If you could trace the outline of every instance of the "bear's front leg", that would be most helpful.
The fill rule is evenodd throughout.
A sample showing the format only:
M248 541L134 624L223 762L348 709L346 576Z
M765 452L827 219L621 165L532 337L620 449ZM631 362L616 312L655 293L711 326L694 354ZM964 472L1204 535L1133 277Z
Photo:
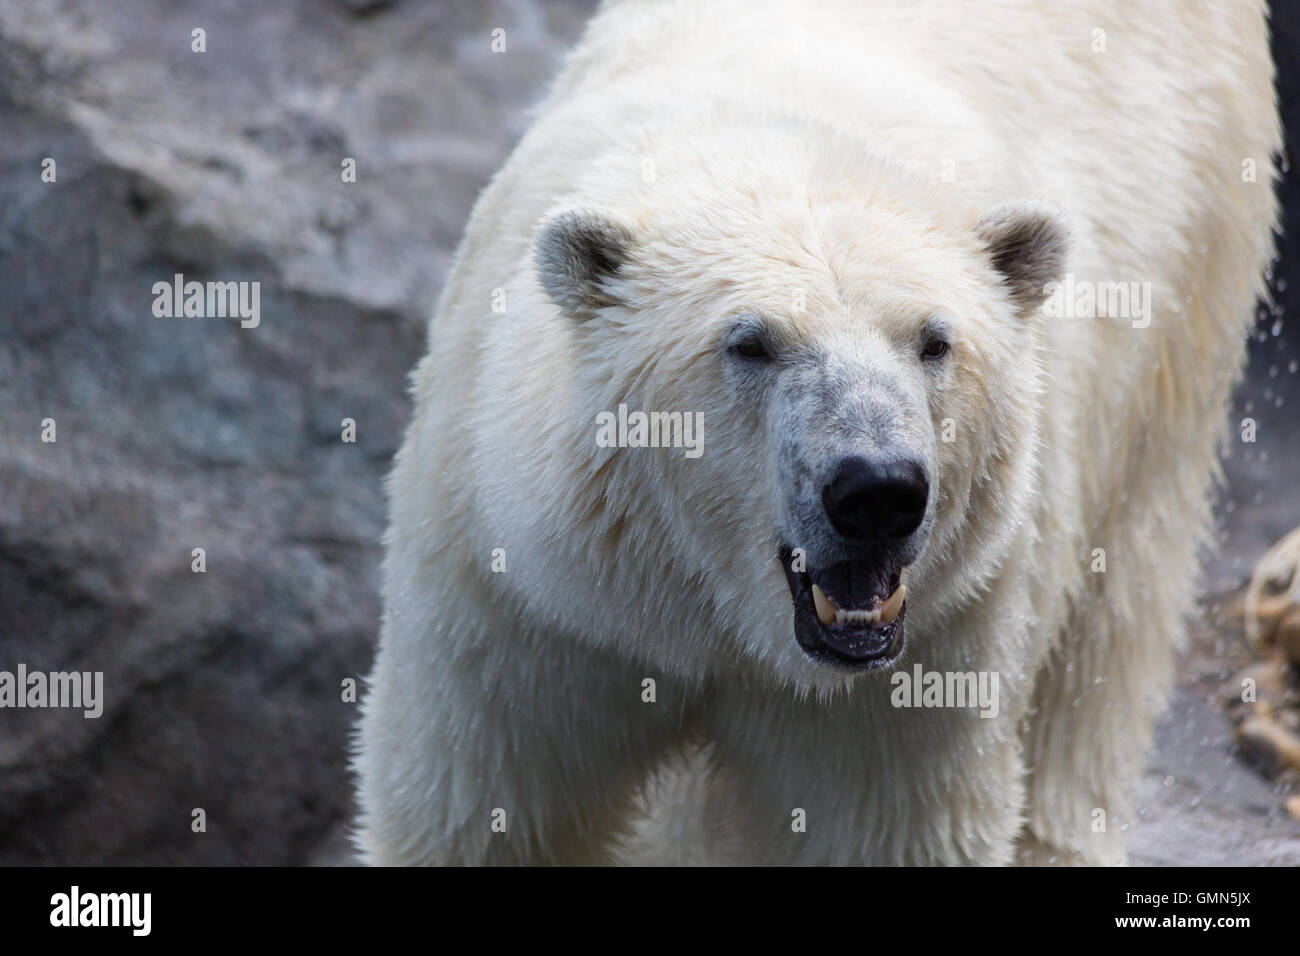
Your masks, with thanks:
M681 710L643 702L644 668L552 635L542 636L479 621L450 626L432 622L433 633L407 633L389 621L363 705L356 762L361 810L357 843L364 861L371 864L570 864L607 862L611 839L619 833L634 792L676 724Z

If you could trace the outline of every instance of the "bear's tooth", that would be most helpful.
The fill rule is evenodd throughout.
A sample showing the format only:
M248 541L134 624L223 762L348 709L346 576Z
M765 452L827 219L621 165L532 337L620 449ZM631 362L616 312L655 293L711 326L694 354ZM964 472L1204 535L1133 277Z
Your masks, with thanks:
M813 584L812 592L816 613L822 624L828 625L835 621L837 609L818 585Z
M905 585L900 584L896 590L879 609L880 620L886 624L890 624L897 618L906 597L907 589Z
M840 609L836 608L834 620L838 623L880 623L880 614L879 610L856 609Z

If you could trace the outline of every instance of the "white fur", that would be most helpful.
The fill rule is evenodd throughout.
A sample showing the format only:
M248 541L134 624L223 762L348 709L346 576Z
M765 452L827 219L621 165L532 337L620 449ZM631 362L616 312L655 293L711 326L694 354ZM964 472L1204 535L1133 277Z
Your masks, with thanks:
M961 0L798 3L693 2L611 3L599 12L523 141L478 202L430 330L429 352L414 376L415 415L392 476L383 631L358 740L359 848L374 863L596 862L613 859L809 863L1122 862L1128 793L1172 677L1173 656L1195 593L1196 548L1206 540L1218 435L1273 238L1272 154L1280 146L1262 3L1160 0L966 3ZM933 428L954 417L962 438L937 447L941 489L930 543L910 573L905 669L998 671L1001 715L988 721L959 710L894 710L887 672L846 676L805 658L793 639L789 594L775 559L770 449L789 423L736 396L711 349L725 316L744 307L784 316L784 331L929 403ZM974 232L981 215L1029 199L1057 208L1074 238L1068 268L1078 280L1152 282L1153 322L1018 319ZM593 208L630 229L640 246L617 287L622 303L582 322L562 314L541 288L531 252L537 226L549 212ZM623 401L634 408L703 411L706 454L694 462L671 450L596 448L594 415ZM900 344L916 314L939 306L955 318L963 341L949 380L922 380ZM1106 549L1106 573L1091 573L1093 548ZM641 701L643 678L656 679L657 702ZM493 548L505 549L507 571L491 573ZM806 294L806 312L790 315L793 288ZM1242 182L1242 160L1255 160L1257 182ZM807 832L792 832L793 810L807 812ZM492 312L493 289L505 289L506 312ZM496 808L505 811L506 833L491 830Z

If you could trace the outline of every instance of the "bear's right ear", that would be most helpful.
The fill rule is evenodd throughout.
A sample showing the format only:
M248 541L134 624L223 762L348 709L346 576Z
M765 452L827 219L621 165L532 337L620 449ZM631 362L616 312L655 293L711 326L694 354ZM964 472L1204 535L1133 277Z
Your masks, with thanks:
M574 209L552 215L542 221L536 234L534 259L542 286L566 314L578 318L589 318L599 308L615 304L617 300L608 288L607 281L615 277L626 262L633 242L631 229L614 222L602 214L590 210Z
M1047 296L1046 284L1062 279L1071 247L1070 231L1062 215L1052 207L1036 202L1014 202L999 207L979 220L975 230L990 252L994 267L1002 276L1015 304L1026 313L1038 307Z

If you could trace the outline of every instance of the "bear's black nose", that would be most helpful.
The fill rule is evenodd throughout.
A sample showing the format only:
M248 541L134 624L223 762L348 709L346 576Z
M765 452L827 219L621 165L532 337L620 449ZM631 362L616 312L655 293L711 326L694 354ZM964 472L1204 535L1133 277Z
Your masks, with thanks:
M928 497L928 481L923 466L913 459L877 464L861 457L850 457L841 460L832 471L833 476L822 492L823 506L834 529L848 539L896 539L906 537L915 531L924 518Z

